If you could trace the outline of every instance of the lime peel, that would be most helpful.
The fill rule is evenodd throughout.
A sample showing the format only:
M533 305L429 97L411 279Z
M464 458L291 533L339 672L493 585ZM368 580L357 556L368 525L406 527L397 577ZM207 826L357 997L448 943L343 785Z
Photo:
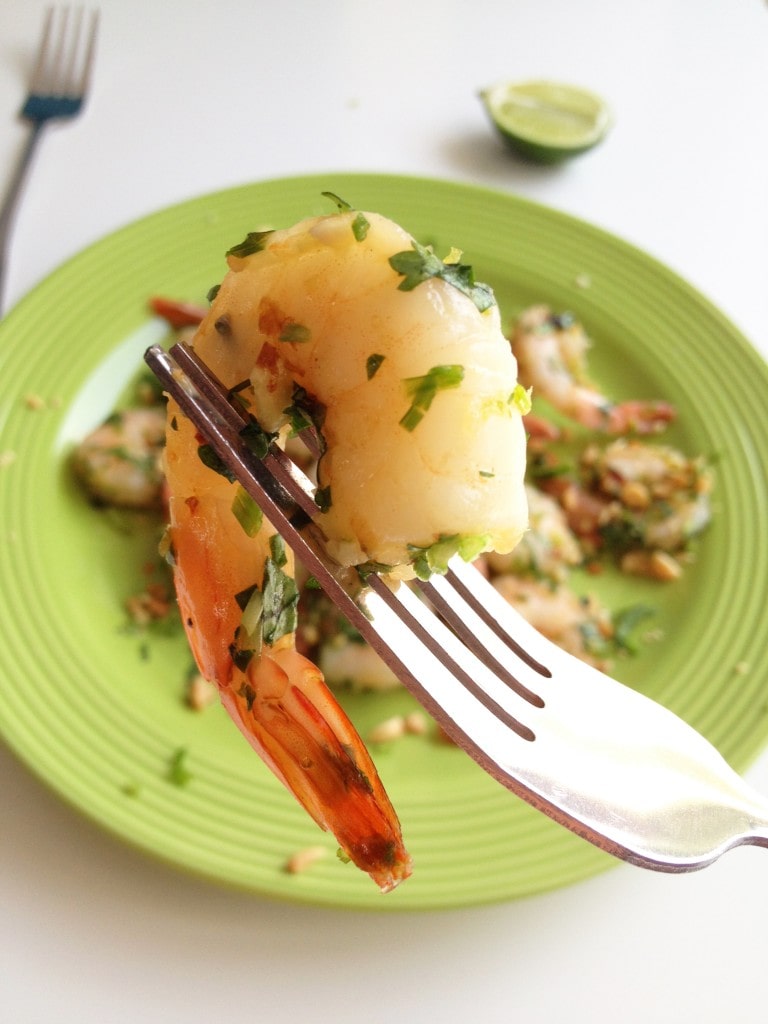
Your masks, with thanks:
M542 80L517 83L502 82L480 92L480 97L493 124L506 144L525 157L540 163L555 163L588 151L602 141L611 125L611 115L607 103L596 94L580 87Z

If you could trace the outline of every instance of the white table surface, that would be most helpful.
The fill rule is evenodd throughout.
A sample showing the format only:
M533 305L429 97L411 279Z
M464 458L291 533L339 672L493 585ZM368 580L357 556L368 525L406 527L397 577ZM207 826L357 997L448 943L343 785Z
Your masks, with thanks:
M101 0L102 26L93 97L81 120L46 137L17 221L7 291L11 303L85 244L145 213L196 194L262 178L327 170L368 170L427 175L479 183L544 202L615 232L667 263L707 295L768 356L768 118L768 6L760 0L409 0L217 0ZM682 876L659 875L624 866L573 888L503 905L439 913L372 915L286 905L217 888L174 871L116 842L57 800L0 743L0 1022L103 1023L360 1021L689 1022L766 1021L768 1013L768 851L737 850L704 872ZM602 148L558 170L529 167L512 159L491 135L475 94L496 79L548 77L590 85L611 100L616 127ZM0 0L0 188L22 144L25 129L14 120L42 17L38 2ZM768 792L768 755L748 772L755 785Z

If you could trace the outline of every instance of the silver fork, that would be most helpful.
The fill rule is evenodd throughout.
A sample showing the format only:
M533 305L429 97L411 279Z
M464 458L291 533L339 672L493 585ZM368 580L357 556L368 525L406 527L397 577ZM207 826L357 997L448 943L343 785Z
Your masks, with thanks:
M248 445L247 416L230 401L231 396L185 344L177 344L167 353L156 345L145 353L146 362L212 447L222 463L257 502L272 523L341 610L448 734L498 781L561 824L615 856L650 869L683 873L706 865L741 843L768 846L768 801L751 789L706 739L669 710L567 654L532 628L473 567L454 559L446 575L392 589L379 575L341 567L326 555L311 483L275 444L262 459Z
M28 93L18 116L30 124L31 129L12 177L0 213L0 304L3 294L9 241L15 212L30 166L44 127L52 121L72 119L80 113L88 92L94 59L98 25L98 11L92 11L88 20L80 7L73 14L69 8L58 9L51 7L47 11Z

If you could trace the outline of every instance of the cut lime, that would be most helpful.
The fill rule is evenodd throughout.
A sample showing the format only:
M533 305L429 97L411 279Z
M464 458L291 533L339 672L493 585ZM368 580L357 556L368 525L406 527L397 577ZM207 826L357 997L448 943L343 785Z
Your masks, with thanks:
M531 81L523 83L500 83L481 92L480 96L495 127L508 145L527 158L542 163L555 163L589 150L602 140L610 126L611 118L607 104L597 95L579 87L545 81Z

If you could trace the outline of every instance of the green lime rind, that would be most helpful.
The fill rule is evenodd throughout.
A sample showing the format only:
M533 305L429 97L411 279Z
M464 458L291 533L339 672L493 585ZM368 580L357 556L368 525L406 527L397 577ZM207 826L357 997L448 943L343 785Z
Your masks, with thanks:
M611 113L605 101L595 93L579 87L547 81L532 81L520 83L500 83L481 92L480 97L493 126L507 146L526 159L539 163L550 164L561 162L591 150L603 140L612 123Z

